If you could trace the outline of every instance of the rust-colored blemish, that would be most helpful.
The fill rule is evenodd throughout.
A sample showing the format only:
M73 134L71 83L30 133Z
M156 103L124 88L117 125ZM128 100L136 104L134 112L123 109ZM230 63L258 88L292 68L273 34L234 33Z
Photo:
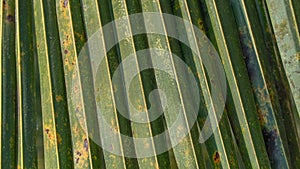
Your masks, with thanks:
M83 155L82 154L82 153L78 151L75 153L79 156Z
M57 95L56 97L56 101L59 102L63 101L63 97L61 95Z
M60 143L61 145L62 139L59 133L55 133L57 134L57 141L59 145Z
M74 93L78 93L79 90L77 86L74 86Z
M87 152L88 150L88 140L86 139L84 139L84 147Z
M7 9L8 6L5 0L3 2L3 9Z
M138 108L139 111L141 112L143 108L143 106L139 105Z
M79 158L80 160L79 156L77 159L76 157L76 164L80 163L79 162Z
M46 128L45 131L47 135L50 140L53 140L54 137L50 134L50 129Z
M265 123L265 118L266 118L264 114L263 115L259 109L258 111L258 119L261 125L264 125Z
M215 152L213 155L213 159L214 163L219 164L220 162L220 156L219 152Z
M64 50L64 54L68 54L68 50Z
M75 36L78 37L82 42L84 39L84 35L80 34L82 33L75 32Z
M204 32L205 32L205 28L203 20L201 20L200 18L197 20L199 28Z
M63 2L63 6L65 9L68 5L68 0L64 0Z

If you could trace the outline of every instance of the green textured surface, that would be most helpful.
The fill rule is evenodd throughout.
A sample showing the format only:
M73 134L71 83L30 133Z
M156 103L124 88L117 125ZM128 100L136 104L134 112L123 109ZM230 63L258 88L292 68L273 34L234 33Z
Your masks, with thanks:
M43 8L42 1L36 1L34 5L35 13L35 18L37 48L38 64L39 64L40 82L42 112L43 112L42 116L43 134L44 156L45 160L44 162L45 168L59 168L59 161L58 148L57 144L58 144L57 138L58 140L55 124L55 117L53 99L52 87L51 82L51 77L49 60L46 36Z
M10 18L15 18L15 14L14 11L15 5L14 1L6 1L6 4L2 8L2 29L1 54L2 60L1 64L2 72L2 86L1 95L2 99L1 122L1 149L1 163L3 168L16 168L17 164L16 158L17 152L17 130L16 126L17 122L17 112L16 110L17 106L16 89L17 85L16 78L16 64L15 41L15 24L14 19L7 19Z
M73 162L74 168L92 168L92 163L91 150L89 144L89 138L88 134L86 121L85 110L82 95L82 91L80 81L80 76L78 70L77 57L76 47L74 37L71 12L70 8L70 4L68 1L64 1L56 0L57 23L58 22L59 33L63 63L65 78L67 98L68 102L68 107L70 120L71 136L72 134Z
M300 68L300 42L299 29L297 21L299 22L299 18L296 18L295 13L296 11L298 15L299 11L294 9L293 8L291 1L279 1L279 2L272 0L267 0L267 6L273 27L274 32L279 50L281 58L289 83L296 106L298 111L298 115L300 116L300 74L299 70Z
M265 148L263 144L259 144L263 142L263 137L260 131L260 128L257 116L254 112L257 112L251 88L250 83L245 64L243 61L243 56L239 42L237 29L234 23L235 23L232 10L230 10L229 1L215 1L215 2L207 0L206 3L210 17L211 17L213 29L215 34L217 43L228 81L229 91L229 95L227 99L227 105L229 117L239 146L241 150L241 153L247 168L249 167L258 168L259 166L262 168L269 168L270 166ZM231 27L224 26L230 24Z
M60 52L60 45L59 36L55 7L55 2L49 0L47 1L43 1L44 18L46 35L47 45L48 45L47 49L49 60L49 65L51 81L52 89L52 97L55 115L55 123L57 123L56 128L56 132L58 144L57 143L59 157L67 157L63 159L59 158L60 167L67 168L73 168L72 147L72 143L70 127L69 117L67 105L67 100L65 82L64 78L63 63L62 56Z
M110 1L104 0L3 0L0 4L0 60L1 66L0 89L0 168L43 168L48 169L65 168L131 168L161 168L165 169L206 168L300 168L300 121L299 100L300 42L299 29L300 21L300 0L114 0ZM110 29L100 33L98 44L85 45L92 35L114 20L142 12L154 12L171 14L184 19L198 28L207 36L220 56L227 79L227 93L226 104L217 129L204 143L199 143L199 135L207 118L216 121L218 105L214 105L212 85L221 81L209 76L207 67L197 56L198 52L187 46L200 43L196 41L201 40L189 26L162 19L153 24L147 20L130 20L119 23ZM146 113L145 119L151 119L155 116L149 110L161 111L163 98L151 99L151 92L156 89L162 89L167 97L167 102L174 105L163 110L165 114L154 120L143 123L134 122L123 115L134 116L133 108ZM174 133L169 133L161 140L153 139L140 145L132 138L152 137L158 135L171 128L180 109L184 117ZM174 38L157 34L145 34L133 35L135 30L146 31L156 27L166 34L175 31L179 37L187 39L187 44ZM169 136L175 133L179 136L189 127L191 131L175 146L161 154L157 154L174 143L174 139ZM93 75L95 58L92 58L95 47L105 55L97 70L99 74ZM143 67L162 66L166 71L151 69L142 71L130 81L126 78L131 76L129 69L139 72ZM166 51L140 55L139 51L154 48ZM98 106L102 114L110 126L111 133L100 120ZM155 154L150 157L136 158L125 154L138 155L145 152ZM193 82L188 75L193 75L200 90L196 93L192 86ZM134 58L130 65L118 68L129 56ZM209 48L198 53L208 57L214 52ZM188 65L190 69L184 69L175 55ZM196 114L195 99L199 95L199 110ZM197 119L193 126L189 126L190 118ZM125 77L117 79L112 78L118 73ZM115 140L106 139L115 132ZM106 48L113 42L117 42L110 50ZM125 106L125 113L118 109L121 106ZM119 151L119 155L113 154L110 150ZM118 37L127 37L118 42ZM123 139L126 135L131 139ZM98 83L93 85L95 78ZM128 106L129 101L133 107Z
M37 168L37 151L35 142L36 138L36 126L31 124L36 124L35 96L36 94L35 82L34 57L34 52L33 43L34 39L33 33L34 35L33 28L32 30L34 24L33 19L33 8L32 1L28 1L24 2L20 1L15 1L19 5L14 9L18 11L18 16L16 17L17 25L19 36L17 39L17 45L19 49L17 55L18 58L17 63L17 67L19 67L20 75L22 77L18 77L22 88L17 95L21 96L22 104L18 106L22 106L22 124L19 129L19 131L22 130L22 136L23 162L24 168Z
M262 38L261 31L256 18L255 14L254 4L249 1L241 1L237 3L232 1L234 13L235 13L237 24L239 29L239 33L242 44L243 52L246 58L246 62L255 97L258 107L258 114L264 137L266 137L265 142L272 166L276 166L280 168L288 168L288 161L285 154L283 144L281 137L285 135L285 130L283 134L279 131L275 115L276 111L273 107L270 92L269 93L267 82L270 78L269 78L263 74L267 74L266 69L263 69L262 62L266 59L262 59L267 55L265 44L262 43ZM241 14L243 13L245 17L238 17L243 15ZM245 4L249 4L246 7ZM251 12L251 15L247 14ZM274 145L277 147L276 149Z

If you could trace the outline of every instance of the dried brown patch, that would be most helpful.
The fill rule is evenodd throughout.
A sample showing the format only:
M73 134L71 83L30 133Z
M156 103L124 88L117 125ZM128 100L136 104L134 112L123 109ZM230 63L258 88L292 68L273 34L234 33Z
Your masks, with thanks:
M216 151L213 155L213 159L214 163L219 164L220 162L220 154L217 152Z
M59 102L63 101L63 97L61 95L57 95L56 97L56 101Z

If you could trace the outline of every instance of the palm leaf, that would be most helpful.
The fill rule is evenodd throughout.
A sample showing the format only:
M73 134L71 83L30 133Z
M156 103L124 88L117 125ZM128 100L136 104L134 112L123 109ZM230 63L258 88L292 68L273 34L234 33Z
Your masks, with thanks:
M34 1L6 0L0 4L0 60L2 73L0 77L0 127L0 156L1 168L162 168L297 168L300 164L300 149L299 66L300 41L299 30L299 1L249 0L197 0L193 1L177 0L55 0L38 0ZM227 93L225 108L219 112L220 105L216 105L213 94L216 90L222 98L220 89L216 89L212 86L223 82L217 77L211 77L204 61L213 55L212 48L195 50L188 46L201 46L205 37L197 37L197 29L201 30L208 38L218 53L226 75ZM199 141L205 131L205 119L209 119L211 126L217 125L216 129L203 143ZM187 22L168 20L165 14L177 16ZM154 22L149 16L151 12L163 17ZM147 32L157 29L162 33L136 34L136 31ZM173 126L179 114L181 118L180 125ZM171 36L173 34L187 41L183 42ZM98 63L99 55L104 54L103 60ZM143 16L132 18L136 14L144 13ZM166 131L164 137L155 138ZM164 112L157 118L156 113ZM141 144L140 140L148 140ZM182 67L183 62L188 68ZM182 136L182 141L176 141ZM152 156L142 156L148 153ZM214 66L214 59L210 66Z

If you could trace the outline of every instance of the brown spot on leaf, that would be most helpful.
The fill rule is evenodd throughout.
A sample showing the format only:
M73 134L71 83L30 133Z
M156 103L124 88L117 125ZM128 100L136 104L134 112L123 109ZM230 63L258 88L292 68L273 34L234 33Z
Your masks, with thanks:
M46 134L49 134L50 129L49 131L49 129L45 129Z
M13 15L9 14L8 16L7 14L6 20L10 22L14 22L14 18L15 19Z
M57 103L58 102L63 101L63 97L61 95L57 95L56 98Z
M76 155L77 154L79 156L83 155L80 153L82 152L77 151Z
M74 93L78 93L79 90L77 86L74 86Z
M219 164L220 162L220 154L217 152L216 151L213 155L213 159L214 163Z
M68 54L68 50L64 50L64 54Z
M86 151L88 151L88 140L86 139L84 139L84 146Z
M57 133L57 141L59 145L62 141L62 139L59 133Z
M68 4L68 0L64 0L63 3L63 7L66 8Z

